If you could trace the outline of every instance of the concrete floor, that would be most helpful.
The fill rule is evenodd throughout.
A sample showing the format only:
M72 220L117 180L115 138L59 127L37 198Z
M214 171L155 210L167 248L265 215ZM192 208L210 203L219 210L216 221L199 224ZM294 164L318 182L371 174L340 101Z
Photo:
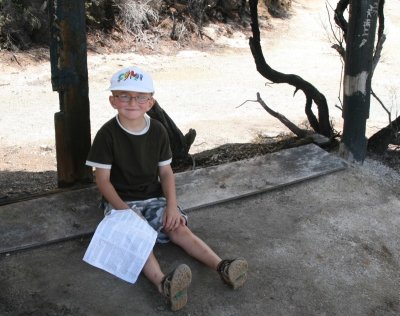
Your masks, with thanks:
M188 305L175 315L400 315L400 188L372 175L363 167L351 166L346 169L269 191L189 211L191 229L223 257L244 256L249 262L248 280L244 287L236 291L231 290L221 282L217 274L189 257L173 244L157 245L154 251L166 273L180 263L186 263L192 268L193 280L190 288ZM172 314L152 285L142 276L134 286L81 261L91 237L84 237L19 251L0 254L0 315L168 315Z

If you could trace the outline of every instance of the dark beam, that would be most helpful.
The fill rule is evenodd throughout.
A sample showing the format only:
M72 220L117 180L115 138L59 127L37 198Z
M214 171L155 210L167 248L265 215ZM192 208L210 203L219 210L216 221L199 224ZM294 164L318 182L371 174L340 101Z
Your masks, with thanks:
M60 111L54 114L57 162L58 182L59 187L65 187L80 183L92 182L92 169L85 166L86 157L91 145L90 126L90 116L88 90L87 52L85 14L85 1L55 0L51 0L50 5L51 39L50 49L52 82L53 90L59 92Z

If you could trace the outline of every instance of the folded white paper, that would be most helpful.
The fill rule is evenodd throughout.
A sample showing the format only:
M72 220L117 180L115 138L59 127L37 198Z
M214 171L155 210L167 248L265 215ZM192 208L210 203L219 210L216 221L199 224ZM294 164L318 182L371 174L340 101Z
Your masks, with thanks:
M96 267L104 270L130 283L135 283L148 257L154 246L157 236L157 232L143 219L130 209L125 210L113 210L99 223L83 258L84 261Z

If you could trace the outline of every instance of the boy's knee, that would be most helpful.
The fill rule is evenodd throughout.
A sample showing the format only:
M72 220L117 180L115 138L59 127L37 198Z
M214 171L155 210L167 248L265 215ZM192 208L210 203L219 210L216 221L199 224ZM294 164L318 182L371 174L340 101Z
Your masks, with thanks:
M187 226L183 225L182 225L175 229L175 230L168 233L168 237L169 237L171 241L175 243L177 241L181 240L182 238L186 238L190 235L192 234L190 230Z

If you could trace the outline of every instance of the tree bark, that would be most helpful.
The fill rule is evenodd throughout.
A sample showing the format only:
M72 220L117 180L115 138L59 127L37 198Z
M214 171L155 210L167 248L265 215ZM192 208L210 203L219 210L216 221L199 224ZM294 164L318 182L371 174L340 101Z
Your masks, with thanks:
M371 89L372 65L374 42L376 30L378 12L379 0L350 0L349 21L346 42L347 47L346 51L343 90L343 109L342 116L344 120L343 133L340 148L340 155L348 160L362 163L365 159L367 147L367 140L365 135L366 129L366 121L369 117L369 113Z

